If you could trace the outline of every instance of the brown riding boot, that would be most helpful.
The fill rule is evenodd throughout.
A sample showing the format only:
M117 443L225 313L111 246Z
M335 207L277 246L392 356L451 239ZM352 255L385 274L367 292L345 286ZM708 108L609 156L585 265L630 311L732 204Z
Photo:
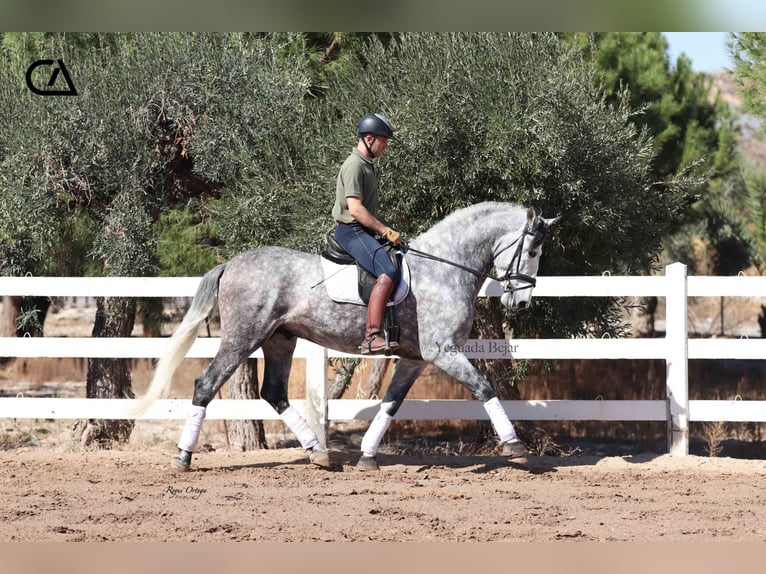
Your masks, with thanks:
M375 354L385 351L386 347L386 342L384 334L380 331L388 301L394 286L393 281L385 274L381 274L377 279L370 296L367 312L367 320L365 338L360 346L362 354ZM397 342L390 342L390 347L398 346Z

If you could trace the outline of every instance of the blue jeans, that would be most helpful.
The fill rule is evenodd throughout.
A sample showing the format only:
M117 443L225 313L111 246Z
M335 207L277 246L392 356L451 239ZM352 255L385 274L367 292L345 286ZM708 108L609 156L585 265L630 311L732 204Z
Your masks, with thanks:
M334 236L338 243L363 267L376 277L385 274L389 276L395 285L399 283L400 275L384 248L374 237L373 232L356 222L349 224L339 223L335 230Z

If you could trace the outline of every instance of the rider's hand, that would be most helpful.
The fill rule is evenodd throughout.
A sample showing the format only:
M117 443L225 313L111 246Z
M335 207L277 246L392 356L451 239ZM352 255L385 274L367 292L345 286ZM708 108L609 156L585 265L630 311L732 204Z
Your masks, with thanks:
M399 246L402 242L403 238L401 233L392 229L387 227L383 234L383 237L395 246Z

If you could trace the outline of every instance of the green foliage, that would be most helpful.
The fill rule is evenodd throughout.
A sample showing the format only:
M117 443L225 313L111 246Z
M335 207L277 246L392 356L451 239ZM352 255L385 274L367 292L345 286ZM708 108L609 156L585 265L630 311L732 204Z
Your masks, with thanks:
M214 201L199 203L206 226L200 252L216 250L224 259L258 245L277 243L300 248L314 247L329 198L321 193L332 188L316 175L334 164L326 159L321 124L313 111L314 103L309 96L310 80L305 70L304 39L298 35L276 35L260 38L244 35L200 35L194 43L187 45L188 38L183 37L184 81L173 85L175 92L166 97L163 113L178 132L183 142L183 150L191 159L193 173L216 190ZM173 272L198 272L194 266L184 270L175 265ZM167 248L169 239L160 243Z
M655 155L652 164L656 180L662 180L695 163L694 169L699 173L709 174L714 166L717 176L732 166L721 160L731 160L733 148L726 145L730 141L731 119L727 114L728 108L717 101L711 101L712 81L707 75L693 72L689 59L683 53L673 65L667 54L669 47L664 35L657 32L631 33L625 32L595 33L586 50L592 53L594 63L600 72L604 88L610 101L615 101L623 90L627 90L631 107L641 111L630 118L636 125L647 129L652 136ZM582 34L577 40L581 46L586 46L586 37ZM728 151L728 157L716 156L719 151Z
M734 180L731 186L732 201L726 203L728 218L738 237L742 237L750 251L751 258L761 275L766 268L766 180L757 166L746 166L740 179ZM731 34L729 48L735 63L734 76L742 94L744 110L754 115L762 121L766 115L766 33L760 32Z
M72 218L89 220L87 235L79 235L78 250L95 256L114 273L118 269L151 272L157 258L151 248L155 243L177 255L183 250L198 254L186 259L163 253L164 273L198 273L209 259L198 257L223 242L228 255L264 240L280 241L292 235L294 244L316 221L294 206L311 204L316 183L308 163L320 156L305 151L322 148L311 140L321 131L307 114L305 100L309 83L302 66L302 53L286 49L299 38L295 35L269 39L245 34L77 34L31 35L3 35L4 49L19 55L14 66L2 69L0 147L2 187L0 194L2 248L0 264L4 273L70 273L71 258L52 257L60 250L59 238L72 232ZM22 80L27 63L51 53L62 54L80 92L76 98L44 98L30 94ZM195 200L202 211L211 207L204 198L222 198L212 211L195 216L224 235L212 238L213 230L193 237L178 234L180 223L161 219L162 214ZM158 224L154 232L172 234L156 242L145 226ZM288 192L293 198L272 209L274 194L285 197ZM216 212L225 218L217 228L208 223ZM197 249L171 241L202 241ZM143 230L131 234L127 226L136 224ZM82 241L96 241L91 250ZM89 263L81 267L93 271Z
M751 170L747 175L745 182L746 195L744 204L745 208L738 218L733 220L739 223L738 230L740 236L745 238L750 246L753 253L752 257L758 270L762 274L766 269L766 175L759 171Z
M91 251L86 244L101 233L101 245L97 248L103 267L135 269L140 245L128 250L105 239L110 233L105 226L133 215L116 213L121 209L144 210L142 189L147 183L146 175L152 154L152 142L130 112L129 101L133 96L125 82L139 67L137 63L124 58L123 74L114 73L114 59L110 59L111 52L89 48L77 49L63 34L41 39L34 36L35 60L55 52L68 61L80 94L75 98L39 97L27 90L23 80L26 63L20 58L17 64L4 69L0 99L2 103L0 135L2 173L9 176L0 189L3 213L19 228L10 232L11 241L24 237L23 228L36 240L22 265L16 265L6 254L0 261L4 273L69 273L94 268L85 255L79 263L74 263L71 257L60 257L63 237L75 239L74 252L82 255ZM116 260L129 251L133 254L124 266ZM147 267L145 246L143 260L138 269ZM131 193L137 201L124 200Z
M743 170L741 178L731 178L710 205L710 211L706 219L707 225L706 234L714 240L715 249L710 254L710 263L713 273L723 275L735 275L752 264L761 275L766 271L766 176L759 170L750 168Z
M127 189L115 197L111 203L105 222L105 226L94 243L94 252L98 259L103 262L103 275L108 276L152 276L156 274L156 266L153 260L154 246L155 241L148 215L141 204L141 199L137 193Z
M157 250L161 274L169 276L202 275L219 262L215 250L211 246L215 241L209 220L204 220L199 216L203 213L196 204L189 204L181 208L172 210L162 214L155 228L158 238Z
M735 64L734 69L735 79L740 87L743 98L743 106L746 111L760 117L766 116L766 32L744 32L733 34L730 39L729 48Z
M486 199L513 200L536 206L549 215L562 214L562 231L557 235L581 241L582 249L568 251L566 258L545 258L560 270L580 273L623 272L643 263L658 249L659 239L687 201L682 187L656 186L650 176L652 142L628 121L634 112L624 96L609 106L597 88L593 70L580 56L579 51L563 44L552 34L405 34L388 49L375 42L365 51L366 66L352 76L342 78L333 93L348 123L364 109L381 109L393 119L403 143L394 145L381 167L386 205L400 219L397 223L411 233L421 231L454 209Z
M713 158L711 174L704 192L688 212L685 221L686 226L673 241L669 250L673 257L686 263L699 272L732 275L744 270L753 265L762 273L766 254L766 235L764 231L764 187L756 168L742 162L736 152L738 130L733 127L731 114L721 112L717 118L718 149L707 153ZM760 115L766 112L766 91L762 86L766 71L763 63L765 34L760 33L739 33L730 35L730 49L735 65L734 79L740 87L744 111ZM699 126L687 119L691 130ZM695 243L699 246L695 251L688 248ZM717 111L723 106L716 101Z
M612 101L626 89L631 107L642 111L631 116L631 121L651 135L653 143L652 177L658 181L674 178L675 174L687 172L696 183L687 197L691 200L663 240L667 259L683 261L695 269L695 252L690 248L701 232L713 251L727 250L734 257L736 238L730 234L731 225L717 208L726 204L726 179L736 176L738 161L736 150L736 130L731 112L727 105L712 96L712 80L707 75L693 72L689 59L683 53L674 64L667 55L668 44L664 36L658 32L636 33L620 33L577 34L575 40L589 55L602 75L603 84ZM743 253L740 249L732 264L741 269Z
M47 255L57 241L56 229L60 225L61 215L56 208L55 201L46 193L44 182L38 177L31 175L26 177L20 166L11 166L11 160L7 159L0 164L0 263L4 275L44 274Z

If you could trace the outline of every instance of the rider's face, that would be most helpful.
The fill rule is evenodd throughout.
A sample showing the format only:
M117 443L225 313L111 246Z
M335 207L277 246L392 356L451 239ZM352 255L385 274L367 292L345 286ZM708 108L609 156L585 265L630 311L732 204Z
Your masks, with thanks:
M381 157L381 156L387 148L389 143L389 138L380 135L376 136L368 135L367 138L367 142L375 158Z

